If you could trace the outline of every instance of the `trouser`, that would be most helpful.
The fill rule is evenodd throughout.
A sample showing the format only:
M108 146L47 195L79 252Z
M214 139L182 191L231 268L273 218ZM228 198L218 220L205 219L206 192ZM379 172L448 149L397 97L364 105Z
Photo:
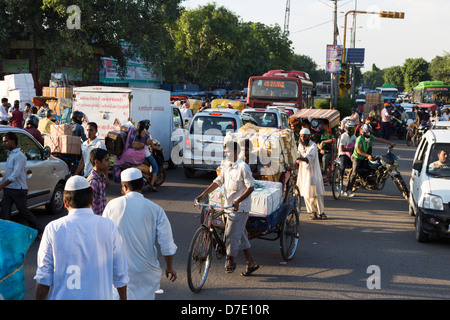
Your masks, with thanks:
M347 186L347 191L352 191L352 189L356 179L356 176L359 170L363 164L365 160L366 159L358 159L352 156L351 158L352 162L352 170L349 182Z
M153 155L151 153L150 156L146 157L145 160L149 163L152 168L152 173L157 174L159 170L159 168L155 159Z
M352 160L346 155L339 155L340 167L341 182L340 180L341 184L343 181L346 168L351 168L352 166Z
M3 196L1 210L2 208L0 217L5 220L11 220L11 213L13 204L15 204L19 212L17 217L13 218L17 222L38 230L38 234L41 234L43 232L43 228L41 224L28 207L27 202L27 189L17 189L3 188Z
M225 240L227 255L235 257L239 251L247 249L251 247L246 230L246 225L248 218L248 212L237 212L233 211L227 215L227 220L225 228Z
M317 195L317 193L314 197L308 198L304 197L306 209L308 214L315 212L320 215L320 214L324 213L324 199L323 195ZM314 193L316 193L316 188L314 185Z
M384 122L380 123L382 124L382 138L386 140L388 140L390 136L390 131L389 133L390 127L390 122Z

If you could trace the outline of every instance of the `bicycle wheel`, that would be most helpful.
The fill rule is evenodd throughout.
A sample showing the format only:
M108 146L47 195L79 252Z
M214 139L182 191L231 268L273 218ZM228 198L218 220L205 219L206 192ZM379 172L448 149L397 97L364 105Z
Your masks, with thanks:
M299 237L299 214L295 208L290 208L289 211L284 220L281 227L280 242L280 247L282 258L287 261L291 260L295 254L298 245Z
M301 211L301 197L299 189L297 185L295 184L291 184L293 185L289 186L288 191L287 191L284 199L284 203L288 204L289 206L291 201L295 201L294 207L295 207L299 215Z
M341 169L339 164L336 164L332 173L331 182L332 192L334 199L338 200L340 197L342 193L342 188L343 178L341 175Z
M212 259L212 235L206 226L202 226L198 228L193 237L190 244L188 257L187 270L187 279L190 290L195 293L199 292L205 283Z

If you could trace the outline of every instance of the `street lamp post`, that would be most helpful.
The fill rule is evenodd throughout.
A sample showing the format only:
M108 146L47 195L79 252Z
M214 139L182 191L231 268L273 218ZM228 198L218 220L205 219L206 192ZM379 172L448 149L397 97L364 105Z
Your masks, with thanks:
M382 11L379 12L367 11L351 10L346 12L345 16L344 25L343 49L342 58L342 63L346 63L346 38L347 22L347 18L348 14L352 13L355 14L359 13L360 14L377 14L382 18L404 19L404 12L400 12ZM345 85L340 84L339 86L340 96L342 99L346 92L346 88ZM348 79L345 79L345 83L346 81ZM345 73L345 77L347 76Z

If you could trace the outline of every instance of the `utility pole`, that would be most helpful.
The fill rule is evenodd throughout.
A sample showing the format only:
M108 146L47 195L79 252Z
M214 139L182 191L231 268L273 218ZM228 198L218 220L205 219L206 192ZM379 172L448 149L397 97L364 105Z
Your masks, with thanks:
M352 65L351 70L352 70L351 75L351 98L354 99L355 97L355 75L356 69L355 65ZM355 48L356 34L356 13L354 13L353 16L353 27L352 31L351 48ZM355 9L353 10L357 11L357 0L355 0Z
M285 36L289 36L289 29L290 11L290 0L287 0L286 3L285 19L284 24L284 33L287 35Z
M336 109L337 109L338 84L338 77L335 73L331 73L331 94L332 99L331 104L331 108ZM333 29L334 27L333 36L333 45L337 45L338 28L337 23L337 4L338 0L330 0L334 2L333 19Z

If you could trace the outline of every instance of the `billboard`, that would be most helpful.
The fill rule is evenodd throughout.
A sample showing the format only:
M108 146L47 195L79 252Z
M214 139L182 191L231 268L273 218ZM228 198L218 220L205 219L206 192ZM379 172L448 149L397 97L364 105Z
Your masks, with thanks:
M338 73L338 75L341 71L342 65L342 58L343 46L341 45L327 45L326 60L326 73Z

